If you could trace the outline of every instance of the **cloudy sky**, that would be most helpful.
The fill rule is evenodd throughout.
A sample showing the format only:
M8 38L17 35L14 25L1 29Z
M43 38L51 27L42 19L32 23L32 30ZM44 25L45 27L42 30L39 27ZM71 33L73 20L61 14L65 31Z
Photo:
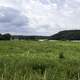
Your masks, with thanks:
M33 35L51 35L57 32L62 30L75 29L80 29L80 0L0 0L0 31L1 33L5 33L10 32L12 34L16 34Z

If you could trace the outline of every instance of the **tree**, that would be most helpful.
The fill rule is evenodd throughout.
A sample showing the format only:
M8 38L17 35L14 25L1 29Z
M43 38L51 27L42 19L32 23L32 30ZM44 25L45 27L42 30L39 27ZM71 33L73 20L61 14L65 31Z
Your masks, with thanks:
M11 35L8 33L1 36L2 41L3 40L10 40L11 39Z
M0 34L0 39L1 41L2 34Z

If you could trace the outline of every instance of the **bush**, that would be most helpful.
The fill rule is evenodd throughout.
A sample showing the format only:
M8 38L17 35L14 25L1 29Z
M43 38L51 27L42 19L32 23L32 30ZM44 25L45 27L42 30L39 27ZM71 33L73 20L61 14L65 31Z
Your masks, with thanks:
M64 58L63 52L62 51L59 55L59 58L62 59Z

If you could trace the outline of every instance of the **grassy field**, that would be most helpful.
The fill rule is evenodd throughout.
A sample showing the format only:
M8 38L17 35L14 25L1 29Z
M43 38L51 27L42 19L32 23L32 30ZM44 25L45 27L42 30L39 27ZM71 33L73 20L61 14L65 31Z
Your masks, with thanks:
M37 41L21 41L15 40L13 41L0 41L0 80L80 80L80 43L78 42L61 41L45 41L41 42Z

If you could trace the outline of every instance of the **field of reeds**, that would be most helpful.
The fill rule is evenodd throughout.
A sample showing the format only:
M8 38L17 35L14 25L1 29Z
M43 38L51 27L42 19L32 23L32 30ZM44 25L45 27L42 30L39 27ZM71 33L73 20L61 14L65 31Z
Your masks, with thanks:
M22 41L14 40L12 41L0 41L0 80L80 80L80 43L78 42L62 41L41 41L43 42L37 41Z

